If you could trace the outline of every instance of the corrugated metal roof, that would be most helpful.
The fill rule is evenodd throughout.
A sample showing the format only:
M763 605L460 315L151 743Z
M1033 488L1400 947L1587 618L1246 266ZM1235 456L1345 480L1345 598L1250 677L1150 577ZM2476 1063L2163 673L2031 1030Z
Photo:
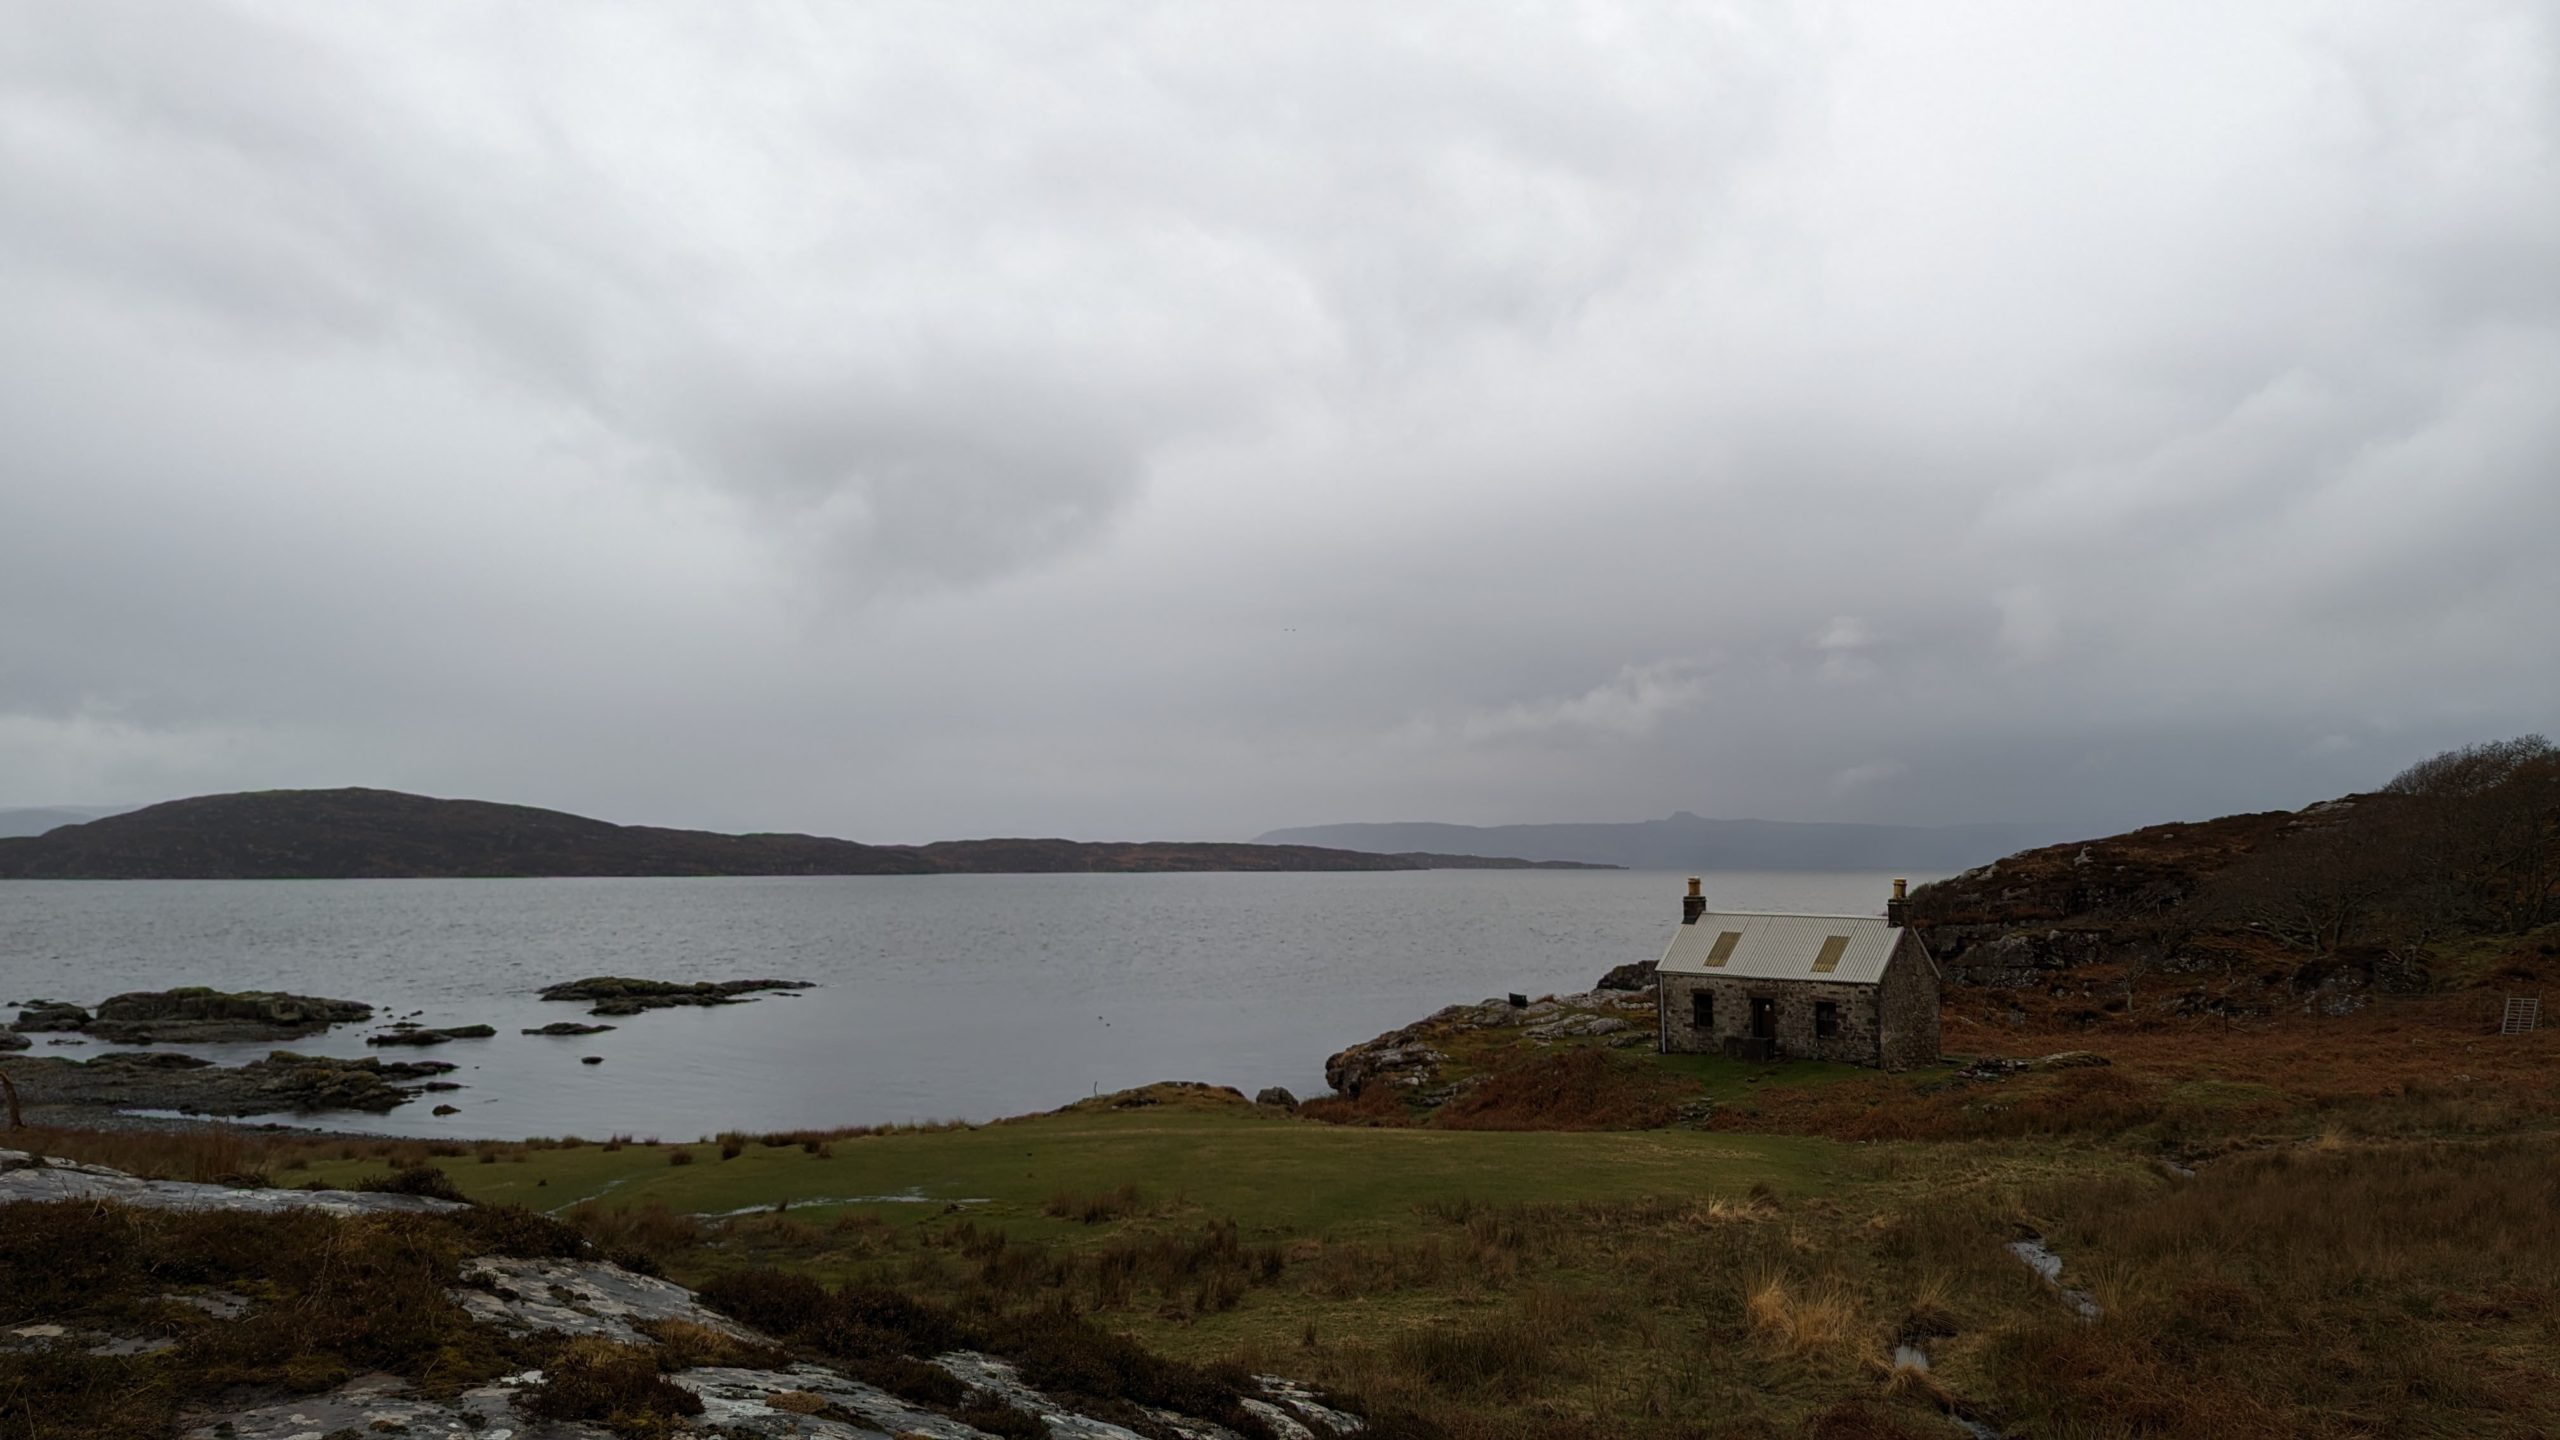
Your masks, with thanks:
M1879 917L1709 913L1692 924L1679 925L1658 969L1678 973L1760 979L1818 979L1867 985L1879 982L1903 933ZM1825 959L1833 962L1827 971L1820 968Z

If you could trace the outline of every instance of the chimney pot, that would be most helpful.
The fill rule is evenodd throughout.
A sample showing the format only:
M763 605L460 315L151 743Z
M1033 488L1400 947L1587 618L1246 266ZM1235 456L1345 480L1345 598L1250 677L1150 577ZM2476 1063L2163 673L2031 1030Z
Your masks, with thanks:
M1890 926L1901 929L1907 925L1907 879L1898 877L1892 881L1892 891L1886 912L1886 917Z
M1683 900L1682 925L1694 925L1705 911L1701 877L1689 877L1687 893Z

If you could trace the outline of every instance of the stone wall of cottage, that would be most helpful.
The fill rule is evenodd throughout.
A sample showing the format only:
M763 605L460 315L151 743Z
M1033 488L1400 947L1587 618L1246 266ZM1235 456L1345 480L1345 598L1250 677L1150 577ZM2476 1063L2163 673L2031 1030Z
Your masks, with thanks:
M1781 1055L1868 1065L1879 1064L1879 987L1838 982L1660 974L1662 1048L1674 1052L1720 1052L1726 1038L1750 1035L1750 1000L1764 998L1776 1000L1776 1040ZM1839 1006L1839 1028L1834 1036L1816 1035L1816 1003L1827 1000ZM1711 1028L1694 1026L1692 995L1703 992L1714 996Z
M1878 1055L1885 1068L1897 1070L1935 1064L1940 1058L1940 986L1937 973L1917 936L1905 931L1898 951L1877 988L1881 1038Z

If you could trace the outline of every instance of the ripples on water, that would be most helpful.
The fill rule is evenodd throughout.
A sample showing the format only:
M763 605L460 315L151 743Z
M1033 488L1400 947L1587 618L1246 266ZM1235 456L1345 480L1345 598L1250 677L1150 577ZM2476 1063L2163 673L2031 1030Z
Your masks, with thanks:
M112 993L185 984L282 989L370 1001L381 1019L498 1026L500 1037L395 1054L460 1063L459 1114L436 1120L422 1101L383 1117L341 1117L351 1129L496 1137L617 1132L687 1138L717 1131L1002 1116L1164 1078L1320 1092L1325 1055L1443 1006L1502 993L1583 990L1610 965L1658 956L1678 915L1681 876L1630 872L1435 871L1364 874L1218 874L418 881L0 883L0 1001L47 997L92 1004ZM582 1040L522 1036L519 1029L584 1015L584 1006L536 1002L539 986L598 972L674 979L795 978L822 988L730 1008L649 1012ZM1733 909L1880 912L1888 876L1735 872L1709 877L1713 902ZM346 1026L291 1048L356 1056L372 1026ZM269 1047L194 1047L229 1064Z

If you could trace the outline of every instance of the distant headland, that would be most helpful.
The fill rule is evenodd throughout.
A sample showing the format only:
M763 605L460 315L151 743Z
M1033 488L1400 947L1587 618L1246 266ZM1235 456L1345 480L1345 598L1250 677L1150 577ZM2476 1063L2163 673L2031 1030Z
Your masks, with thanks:
M1380 853L1419 851L1448 854L1577 860L1639 870L1958 871L2014 852L2078 838L2072 827L2052 824L1978 824L1933 827L1709 818L1683 811L1662 819L1619 823L1554 823L1477 826L1425 822L1333 824L1275 830L1257 837L1257 843L1319 846Z
M349 788L250 792L181 799L22 837L0 838L0 879L236 879L885 875L955 873L1126 873L1200 871L1404 871L1434 869L1616 868L1578 863L1422 853L1384 854L1307 845L990 839L880 846L806 834L728 834L618 824L534 807Z

